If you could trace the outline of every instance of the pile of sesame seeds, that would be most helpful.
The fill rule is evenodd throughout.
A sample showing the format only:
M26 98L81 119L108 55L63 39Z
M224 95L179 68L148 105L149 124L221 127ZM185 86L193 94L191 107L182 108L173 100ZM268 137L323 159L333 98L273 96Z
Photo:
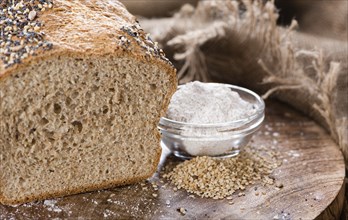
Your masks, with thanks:
M150 34L145 34L144 30L142 29L137 21L134 25L130 26L125 26L121 27L121 30L127 35L133 38L138 45L144 50L146 55L145 58L148 59L152 57L157 57L165 61L171 65L173 64L165 57L165 52L164 54L163 50L158 47L158 43L153 41L150 36ZM125 36L121 35L119 36L120 44L123 48L128 49L131 44L131 41Z
M246 151L242 151L238 156L232 158L220 159L205 156L201 157L197 157L179 164L171 171L163 175L164 178L168 179L179 189L184 189L190 193L192 193L202 197L217 199L229 198L233 193L239 190L238 196L246 195L243 192L247 186L260 182L264 185L271 185L275 184L274 179L270 176L274 169L280 166L276 152L269 150L251 147L247 147Z
M44 24L38 20L39 17L42 12L53 7L52 1L48 0L6 0L0 2L0 58L6 68L18 63L19 63L30 55L36 55L36 51L40 48L44 50L48 50L52 48L52 44L44 40L45 34L41 29Z

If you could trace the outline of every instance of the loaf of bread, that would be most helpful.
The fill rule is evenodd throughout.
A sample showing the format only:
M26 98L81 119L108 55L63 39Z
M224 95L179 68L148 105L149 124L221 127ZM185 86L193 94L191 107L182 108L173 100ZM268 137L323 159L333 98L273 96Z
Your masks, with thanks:
M155 172L161 155L160 136L156 124L165 112L171 96L176 89L176 79L175 70L164 54L143 30L132 15L116 0L101 1L97 0L53 0L6 0L0 2L0 23L1 27L0 46L0 204L16 204L128 184L148 178Z

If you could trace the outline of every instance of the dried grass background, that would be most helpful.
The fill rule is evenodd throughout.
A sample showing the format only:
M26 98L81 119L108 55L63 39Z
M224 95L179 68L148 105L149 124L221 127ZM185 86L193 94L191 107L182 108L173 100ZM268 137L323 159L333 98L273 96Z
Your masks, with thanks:
M144 19L140 22L146 30L150 32L155 40L162 44L166 52L176 60L175 65L179 68L178 77L181 83L194 80L223 82L241 85L263 93L264 98L271 96L275 97L289 104L313 118L327 130L339 145L345 156L348 165L348 102L347 98L348 90L347 63L348 65L347 41L340 39L314 36L297 31L297 23L294 19L289 27L285 28L277 26L277 10L272 2L248 1L200 1L196 8L190 5L184 5L179 12L170 18L154 19Z

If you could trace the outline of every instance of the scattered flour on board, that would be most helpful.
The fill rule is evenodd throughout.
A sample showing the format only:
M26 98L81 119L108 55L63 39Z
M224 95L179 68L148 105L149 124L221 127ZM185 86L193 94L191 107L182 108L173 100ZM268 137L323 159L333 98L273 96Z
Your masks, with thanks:
M105 218L109 217L117 215L116 214L116 213L108 209L106 209L103 213L103 217Z
M60 212L63 210L57 206L56 207L57 200L45 200L44 203L45 206L48 207L49 212L50 211L56 212Z

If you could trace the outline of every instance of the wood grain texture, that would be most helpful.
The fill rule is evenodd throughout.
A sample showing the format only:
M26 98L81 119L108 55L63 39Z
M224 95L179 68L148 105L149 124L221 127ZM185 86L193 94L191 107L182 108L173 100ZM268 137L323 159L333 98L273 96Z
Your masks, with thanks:
M26 204L18 207L0 206L0 219L26 219L30 218L41 219L54 218L69 219L99 219L103 218L110 219L142 218L163 219L183 218L196 219L283 219L336 219L340 216L344 201L345 187L344 188L345 168L343 158L337 146L326 132L314 122L285 105L275 102L267 102L266 120L262 129L254 137L251 145L276 146L283 161L282 165L275 170L273 174L276 181L283 183L284 187L280 190L272 186L255 185L247 187L245 196L237 197L238 192L233 195L233 205L229 204L229 200L220 200L193 198L183 190L174 191L172 186L160 177L162 172L158 172L143 186L138 184L106 190L76 195L49 201ZM164 166L173 166L181 161L164 150L159 170ZM188 212L184 216L176 210L181 207L185 208ZM151 185L155 181L159 186L158 191ZM256 187L258 192L265 192L265 194L255 195Z

